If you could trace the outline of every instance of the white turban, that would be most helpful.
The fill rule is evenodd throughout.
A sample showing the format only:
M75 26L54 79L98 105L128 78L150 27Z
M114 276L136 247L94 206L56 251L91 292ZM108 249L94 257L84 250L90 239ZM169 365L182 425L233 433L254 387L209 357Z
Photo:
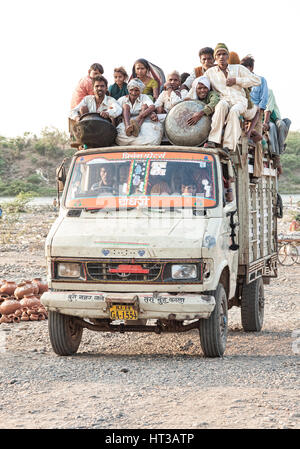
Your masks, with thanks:
M195 79L192 84L191 90L190 90L188 95L186 96L192 99L198 99L197 95L196 90L198 84L201 83L207 87L210 91L210 80L205 76L200 76Z
M142 81L137 78L133 78L128 84L127 87L128 91L133 88L138 88L140 91L141 94L144 91L145 87L144 83Z
M204 85L210 90L210 82L209 78L204 75L199 77L194 80L195 84L195 86L196 88L198 84L201 83Z

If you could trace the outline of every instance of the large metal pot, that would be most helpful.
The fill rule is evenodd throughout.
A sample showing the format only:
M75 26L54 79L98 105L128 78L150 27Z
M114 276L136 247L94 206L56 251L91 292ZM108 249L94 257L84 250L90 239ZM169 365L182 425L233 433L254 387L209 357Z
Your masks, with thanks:
M187 123L187 120L196 112L200 112L206 104L199 100L189 100L187 101L183 101L174 106L167 115L165 121L165 132L170 142L175 145L190 146L200 146L207 140L211 127L211 118L205 115L194 125L190 127Z
M107 119L102 118L99 113L86 113L81 116L80 120L73 125L73 132L75 136L77 142L81 145L85 145L89 148L104 147L113 145L116 137L117 133L115 126Z

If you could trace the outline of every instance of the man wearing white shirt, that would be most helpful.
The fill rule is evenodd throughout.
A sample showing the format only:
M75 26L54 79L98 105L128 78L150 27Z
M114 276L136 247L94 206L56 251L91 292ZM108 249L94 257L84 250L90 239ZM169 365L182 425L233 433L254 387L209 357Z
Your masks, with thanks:
M106 96L107 88L108 84L106 79L102 76L96 76L93 80L94 95L89 95L84 97L82 101L72 110L70 114L70 118L78 122L80 118L84 113L89 113L98 112L102 118L107 119L113 120L114 119L122 114L122 109L118 102L112 97Z
M211 129L207 143L203 146L215 148L221 144L223 126L226 120L226 126L223 139L223 147L228 149L234 152L241 134L241 129L239 120L241 115L248 120L252 120L257 112L257 106L248 110L248 102L244 88L260 85L261 83L260 77L252 73L245 67L239 64L232 65L228 65L229 53L228 49L225 44L217 44L214 54L217 65L207 70L205 74L209 79L213 89L218 92L220 96L220 100L216 107L212 120Z
M161 93L155 103L156 111L158 115L158 119L162 122L165 118L167 114L171 109L175 105L184 100L188 92L185 90L180 91L181 80L179 72L175 71L168 75L166 84L165 85L165 90L161 92Z

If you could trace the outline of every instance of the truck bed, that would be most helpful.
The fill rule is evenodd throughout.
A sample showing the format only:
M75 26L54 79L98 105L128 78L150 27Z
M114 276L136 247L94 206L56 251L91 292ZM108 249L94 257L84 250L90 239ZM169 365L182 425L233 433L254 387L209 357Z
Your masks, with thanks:
M240 155L235 155L234 160L237 173L238 195L237 201L239 214L239 231L238 231L240 250L239 251L239 267L238 274L246 278L247 284L261 275L265 278L272 277L277 277L277 218L276 214L277 204L277 173L273 166L273 160L268 156L264 156L264 173L257 183L252 183L250 175L253 173L254 149L248 145L248 139L243 138L239 147Z

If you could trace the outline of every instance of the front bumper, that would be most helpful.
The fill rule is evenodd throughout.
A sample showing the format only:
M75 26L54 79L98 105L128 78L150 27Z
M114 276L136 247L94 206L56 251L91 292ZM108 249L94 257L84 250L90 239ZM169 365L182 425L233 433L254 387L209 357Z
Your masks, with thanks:
M93 318L106 319L110 317L110 311L109 309L111 304L132 304L137 308L140 319L165 319L190 320L204 318L208 318L214 309L215 305L215 300L214 296L194 294L179 294L171 295L167 293L137 293L97 292L93 291L89 292L75 291L48 291L43 294L41 298L42 303L48 311L55 311L64 314L84 318Z

